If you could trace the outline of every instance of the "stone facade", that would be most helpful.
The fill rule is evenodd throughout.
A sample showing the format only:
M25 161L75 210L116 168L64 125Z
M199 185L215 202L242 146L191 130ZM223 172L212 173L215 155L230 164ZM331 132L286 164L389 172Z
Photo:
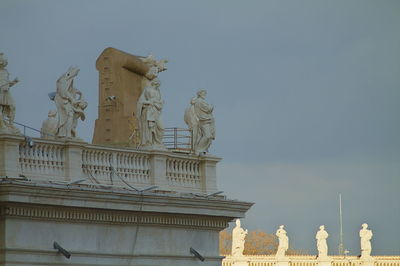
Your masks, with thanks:
M216 164L221 159L210 156L199 157L173 153L169 151L144 151L106 147L81 142L35 139L29 144L23 136L4 135L0 136L0 236L0 265L183 265L221 265L222 258L219 254L218 244L219 232L227 226L234 218L243 217L246 211L251 207L252 203L228 200L225 196L211 194L217 192L216 181ZM69 259L53 248L54 241L71 254ZM203 263L189 252L192 247L206 259Z

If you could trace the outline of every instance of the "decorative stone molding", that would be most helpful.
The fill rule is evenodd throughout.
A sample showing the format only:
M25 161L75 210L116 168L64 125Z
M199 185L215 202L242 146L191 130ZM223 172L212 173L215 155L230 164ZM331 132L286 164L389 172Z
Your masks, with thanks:
M21 218L60 221L67 223L76 222L104 223L121 224L134 224L147 225L185 227L206 229L221 230L227 227L230 219L213 217L208 218L202 217L180 215L164 214L147 214L143 212L113 212L101 210L85 209L56 208L52 207L7 205L0 207L0 217L14 217Z
M346 256L345 258L342 256L329 256L329 262L321 264L321 263L315 255L298 255L296 256L287 256L287 264L291 266L316 266L323 265L340 266L344 266L367 265L359 257L355 256ZM239 259L229 255L227 255L222 262L222 266L231 266L238 265L236 262L242 263L244 259L248 263L240 265L247 265L274 266L280 264L276 259L275 255L244 255L244 257ZM385 266L400 266L400 256L372 256L374 261L372 265Z

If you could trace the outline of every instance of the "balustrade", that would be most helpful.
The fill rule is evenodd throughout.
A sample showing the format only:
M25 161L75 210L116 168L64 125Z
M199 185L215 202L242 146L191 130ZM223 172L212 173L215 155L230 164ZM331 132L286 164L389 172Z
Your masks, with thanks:
M25 142L21 142L19 145L19 162L21 169L22 174L29 176L33 176L60 177L65 175L64 158L64 147L60 145L56 145L47 143L37 143L31 147Z
M167 166L166 170L166 174L168 182L171 186L180 186L194 188L200 188L201 184L200 173L200 162L195 160L186 160L174 158L168 158L166 161Z
M86 182L78 183L83 185L92 183L125 187L130 185L139 189L154 185L159 187L158 189L169 191L200 193L211 193L216 192L215 166L219 159L211 156L197 156L169 151L143 150L118 148L93 145L81 142L34 139L31 147L23 136L14 136L0 135L0 145L4 148L0 149L0 155L7 160L6 164L0 166L0 175L11 177L25 176L32 181L60 181L69 182L80 179L86 179Z
M258 266L271 266L278 265L275 255L245 255L242 257L236 258L229 255L224 258L222 262L222 266L234 266L236 262L240 261L239 265ZM287 265L294 266L315 266L320 265L320 262L316 256L308 255L300 255L298 256L287 256ZM357 266L365 264L359 257L353 256L330 256L328 261L328 265L335 266ZM400 256L373 256L372 265L377 266L400 266ZM369 260L366 264L370 265ZM245 264L242 262L245 261Z

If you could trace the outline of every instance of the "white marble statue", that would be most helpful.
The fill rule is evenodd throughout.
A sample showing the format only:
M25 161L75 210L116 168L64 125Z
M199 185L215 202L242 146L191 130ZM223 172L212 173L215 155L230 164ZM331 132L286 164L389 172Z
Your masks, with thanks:
M324 225L319 226L319 230L316 234L317 246L318 253L318 257L319 259L323 258L327 258L328 254L328 250L327 239L329 235L325 229Z
M364 259L371 259L371 252L372 250L371 241L373 234L371 230L367 229L368 228L368 224L364 223L363 225L362 223L362 228L359 233L360 237L361 251L361 258Z
M14 126L15 111L16 109L15 104L10 92L10 88L20 81L16 78L10 82L9 78L9 74L6 68L8 64L8 60L6 58L3 53L0 53L0 132L5 133L16 134L20 134L19 130Z
M137 103L137 110L136 114L138 121L139 126L140 138L141 147L145 147L161 149L165 148L162 142L163 135L164 129L163 124L161 118L161 114L164 102L161 97L160 88L160 81L157 79L153 79L150 83L150 85L145 87Z
M166 65L167 62L168 64L168 60L162 59L164 60L156 60L154 56L151 53L149 56L145 57L140 57L141 60L146 64L150 66L150 67L149 71L145 75L147 79L152 80L156 78L157 78L158 74L159 73L163 71L167 70Z
M184 119L186 123L192 131L192 139L194 153L199 155L207 153L208 149L212 142L215 138L215 125L214 118L212 113L214 108L213 105L209 104L204 100L207 94L206 90L202 89L197 92L197 97L192 98L190 103L191 105L185 112Z
M286 257L285 256L285 254L289 247L289 240L287 234L287 233L284 229L284 225L280 225L279 229L276 231L276 235L278 238L279 242L277 251L276 256L277 259Z
M41 138L48 139L54 139L56 135L58 122L57 117L57 112L54 110L52 110L48 112L48 117L47 119L43 121L41 129Z
M242 227L241 229L241 224L240 219L237 219L236 221L236 225L232 232L232 256L243 256L244 246L245 242L245 238L248 233L248 232L247 228L245 231Z
M57 81L57 89L56 94L54 99L57 109L58 119L57 125L56 136L60 138L77 138L76 130L77 122L79 118L83 121L85 119L84 110L87 106L87 102L82 98L82 93L73 86L74 78L79 74L79 69L74 67L70 67L67 72L62 75Z

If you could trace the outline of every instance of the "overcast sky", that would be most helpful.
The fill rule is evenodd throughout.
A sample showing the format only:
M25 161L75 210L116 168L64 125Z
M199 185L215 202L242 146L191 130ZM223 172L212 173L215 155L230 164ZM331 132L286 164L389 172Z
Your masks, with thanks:
M339 236L338 194L342 192L345 247L354 255L360 255L358 233L362 223L367 222L373 231L373 254L400 254L400 1L337 0L333 1L276 0L244 1L35 1L0 0L0 49L9 59L10 78L18 77L21 81L11 89L17 105L16 121L38 128L54 105L47 97L47 93L54 91L57 78L73 64L82 69L74 82L88 101L87 120L78 126L78 135L91 143L98 102L98 74L95 68L95 60L105 48L112 47L137 55L148 55L151 51L156 57L169 59L168 70L160 74L161 89L165 103L163 118L166 127L185 126L182 113L199 88L208 89L207 101L215 105L217 137L211 148L211 153L224 158L218 166L219 189L225 191L228 197L256 203L242 222L244 227L274 233L280 224L285 224L292 247L315 254L315 234L319 225L324 224L330 236L328 242L330 253L337 253Z

